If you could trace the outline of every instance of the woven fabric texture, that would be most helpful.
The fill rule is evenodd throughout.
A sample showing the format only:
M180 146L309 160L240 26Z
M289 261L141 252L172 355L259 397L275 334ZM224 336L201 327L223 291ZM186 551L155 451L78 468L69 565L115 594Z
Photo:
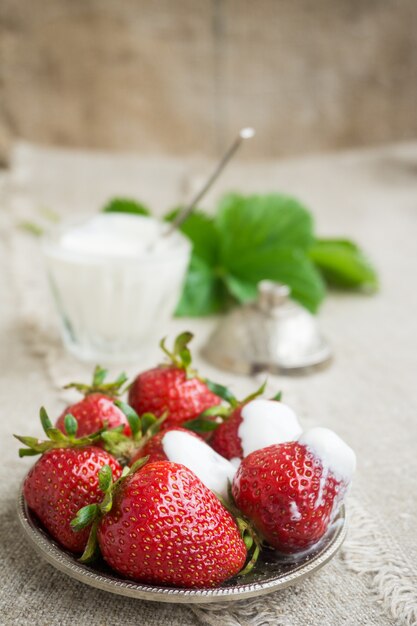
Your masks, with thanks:
M0 177L0 291L2 295L0 313L0 389L1 407L0 438L2 469L0 488L0 624L83 626L153 625L296 626L417 625L417 548L415 522L417 516L416 393L417 297L414 285L417 267L417 145L408 144L367 151L281 162L233 164L205 202L209 208L220 193L234 188L244 192L279 190L296 195L313 209L320 235L351 236L365 246L381 274L381 292L373 297L342 293L330 295L321 312L320 321L336 355L330 368L302 378L269 377L268 388L272 392L282 389L287 402L299 413L304 427L322 424L336 430L358 452L358 470L350 501L350 532L341 553L317 574L297 586L268 596L231 604L204 606L179 606L131 600L98 591L70 579L42 561L27 544L18 526L15 509L18 487L33 460L19 460L12 433L38 435L38 408L43 404L54 417L73 396L60 388L67 380L88 378L90 369L65 354L59 340L53 306L48 293L37 242L15 227L19 219L33 219L40 207L50 207L64 215L72 211L91 213L113 194L133 195L150 203L158 212L187 199L211 165L204 161L148 160L127 156L96 155L40 149L25 144L17 147L11 171ZM169 329L161 329L161 336L186 328L195 332L197 353L212 328L213 320L174 320ZM244 395L260 381L226 374L222 376L238 395ZM157 349L142 363L127 370L131 375L158 359ZM197 364L213 379L222 374L197 357Z

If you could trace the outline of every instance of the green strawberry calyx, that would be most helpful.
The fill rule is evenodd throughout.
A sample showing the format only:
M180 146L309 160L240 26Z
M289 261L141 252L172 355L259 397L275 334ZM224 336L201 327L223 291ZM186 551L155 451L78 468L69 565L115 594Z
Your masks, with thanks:
M266 389L267 380L264 381L261 386L242 400L238 400L227 387L213 382L206 379L205 382L208 388L214 393L223 399L228 405L215 405L205 410L195 418L184 423L182 426L198 433L205 433L216 430L223 422L227 420L230 416L237 408L242 406L262 395ZM272 399L277 400L280 393Z
M115 404L125 415L129 424L131 432L130 436L123 434L123 425L112 429L101 431L101 439L104 449L115 457L122 465L126 465L130 459L139 449L143 448L150 439L159 431L160 427L167 417L169 413L165 412L159 419L153 413L145 413L139 416L133 408L128 404L120 400L115 400Z
M19 448L19 457L40 455L51 449L58 448L69 448L82 447L95 444L100 441L103 430L100 430L90 435L79 438L76 437L78 426L77 419L70 413L65 416L64 421L65 433L53 426L44 407L40 408L40 420L47 439L43 440L33 437L15 435L13 436L27 447Z
M215 494L221 503L232 516L237 526L247 551L247 557L245 565L238 575L239 576L244 576L250 573L255 565L261 552L263 547L263 543L261 538L248 518L245 517L236 505L232 493L231 485L229 482L228 489L228 496L227 500L218 494Z
M115 492L128 476L132 475L148 462L149 457L144 457L135 462L131 467L124 467L123 471L120 477L114 481L111 466L105 465L99 470L98 477L100 490L104 493L104 498L100 503L90 504L81 508L70 523L73 530L77 532L86 528L91 525L89 536L85 549L79 561L83 563L91 563L97 558L99 551L97 536L98 525L103 517L111 511L113 504Z
M72 382L64 386L64 389L74 388L75 389L85 396L95 393L100 393L109 397L110 398L117 398L125 391L123 388L128 379L127 375L124 372L119 375L115 381L109 382L104 382L109 372L98 364L94 370L91 385L76 382Z

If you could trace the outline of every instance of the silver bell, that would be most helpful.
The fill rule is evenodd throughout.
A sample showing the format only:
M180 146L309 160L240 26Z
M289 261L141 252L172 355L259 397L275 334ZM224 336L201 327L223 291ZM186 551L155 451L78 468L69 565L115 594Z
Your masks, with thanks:
M313 368L327 364L331 356L331 349L321 334L315 317L299 304L290 299L290 289L285 285L265 280L258 284L258 297L256 301L233 310L221 319L202 351L203 356L212 364L222 369L245 375L266 371L273 373L303 373Z

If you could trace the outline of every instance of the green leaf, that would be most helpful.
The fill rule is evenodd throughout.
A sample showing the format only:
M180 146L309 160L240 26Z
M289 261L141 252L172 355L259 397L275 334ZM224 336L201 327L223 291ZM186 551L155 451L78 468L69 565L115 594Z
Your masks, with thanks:
M245 404L257 398L263 394L265 390L268 381L265 378L265 380L261 385L260 387L250 394L244 398L244 400L240 403Z
M101 491L107 492L111 486L113 481L113 477L111 467L108 465L104 465L99 471L98 475L99 481L99 486Z
M196 418L185 422L182 426L194 432L201 433L211 432L216 429L219 425L217 422L208 418Z
M121 400L115 400L114 403L126 416L129 423L130 429L132 433L134 439L141 430L140 416L136 412L130 405L125 402Z
M85 563L89 563L95 560L99 554L99 550L97 536L97 531L99 520L98 517L93 523L85 550L79 560L80 562Z
M256 545L252 555L249 561L245 567L239 572L238 576L244 576L250 573L255 565L258 558L261 550L259 545Z
M243 259L256 256L259 251L274 250L278 247L292 248L306 250L311 247L313 240L313 224L311 215L297 200L280 194L256 195L246 197L235 194L227 194L220 202L216 219L216 225L221 234L220 256L222 263L234 275L239 276L239 272L232 271L235 268L239 268Z
M28 456L34 456L39 454L40 452L34 449L26 448L20 448L18 452L20 458Z
M49 429L53 428L52 422L50 420L45 408L41 406L40 413L40 419L43 429L46 434Z
M232 275L225 275L223 279L229 291L234 297L238 302L243 303L249 302L255 300L258 292L256 283L252 282L248 282L238 278Z
M13 435L16 439L25 445L33 449L43 444L48 443L46 442L41 442L38 438L27 436L21 436L14 434L16 435Z
M108 371L107 370L102 368L101 366L97 365L94 370L93 377L92 386L94 387L98 387L102 385L108 373Z
M175 314L180 317L182 316L197 317L209 315L224 311L226 307L227 297L227 292L224 283L213 267L210 267L206 261L194 254L193 253L190 263L184 286L182 295L177 307Z
M130 467L127 473L127 475L131 475L135 473L149 461L149 456L147 456L139 459Z
M216 217L212 218L199 211L188 218L180 228L193 243L193 251L181 299L175 314L179 316L200 316L223 312L232 304L249 302L257 297L257 285L260 280L267 279L288 285L292 297L311 311L316 312L325 295L325 280L330 284L346 288L359 287L371 290L377 287L376 273L357 246L344 240L314 240L312 216L302 204L293 198L279 194L273 193L264 195L242 196L238 194L229 194L223 197L219 204ZM167 218L172 220L176 211Z
M245 546L248 552L252 547L253 545L253 538L252 536L248 534L244 534L243 536L243 540L245 544Z
M221 398L226 401L232 406L237 406L238 402L236 398L230 391L227 387L209 380L205 379L204 381L209 389L215 394Z
M110 488L105 494L103 501L101 502L99 506L100 511L104 516L107 512L108 514L112 508L113 502L113 492Z
M190 239L193 244L193 254L197 256L209 266L215 266L218 261L219 255L220 237L213 218L205 214L200 211L196 211L189 216L179 229ZM179 210L179 208L169 214L166 218L170 221L175 218Z
M113 198L102 208L103 212L109 212L124 213L140 215L148 216L150 213L149 209L143 204L137 201L131 199L125 198Z
M68 437L58 429L56 428L49 428L46 433L49 439L55 443L58 444L62 444L65 446L68 442Z
M231 411L230 408L223 405L215 405L211 407L208 407L210 408L204 410L198 417L199 418L210 417L216 416L214 417L225 417L229 416Z
M313 243L313 224L311 214L298 202L292 198L277 194L243 197L235 194L224 197L221 202L216 220L217 227L222 234L221 243L221 263L226 269L226 282L231 293L241 302L253 299L256 294L256 284L264 278L287 284L290 288L292 297L314 312L318 307L325 294L325 289L321 277L307 257L307 252Z
M159 431L160 427L168 417L168 411L166 411L160 416L162 417L157 418L156 421L151 424L148 427L146 435L148 439Z
M270 399L274 401L279 401L279 403L282 399L282 395L283 395L282 391L279 391Z
M220 235L213 219L200 211L197 211L189 216L180 229L191 241L193 245L193 250L181 298L176 311L176 316L188 316L195 317L208 315L224 311L228 297L222 278L223 271L219 266ZM170 221L176 216L179 210L175 210L165 217Z
M371 291L375 291L378 287L378 279L377 274L367 258L359 247L351 241L342 239L318 239L310 250L309 255L311 259L319 269L328 284L335 287L352 289L361 288Z
M67 414L64 419L64 425L66 433L69 437L75 437L77 432L78 427L78 423L75 417L71 414Z
M260 250L257 255L249 254L246 259L242 259L240 267L236 270L255 286L261 279L268 279L288 285L291 290L291 297L298 301L314 313L325 296L325 287L322 277L311 261L307 257L304 252L296 249L282 248L277 247L276 249Z
M141 417L142 427L142 431L145 435L146 434L150 427L154 425L156 423L157 419L155 415L151 413L144 413Z
M77 532L85 528L90 525L97 516L98 512L98 504L90 504L85 506L78 511L75 517L71 520L70 524L73 529Z

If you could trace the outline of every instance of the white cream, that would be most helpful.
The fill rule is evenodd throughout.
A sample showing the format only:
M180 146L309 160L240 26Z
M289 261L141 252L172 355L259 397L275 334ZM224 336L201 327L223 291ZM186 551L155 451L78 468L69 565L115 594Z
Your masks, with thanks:
M238 434L240 438L243 451L245 457L253 451L275 444L283 443L289 441L296 440L302 432L302 430L295 413L290 407L281 402L263 399L255 399L244 406L241 413L242 417L242 421L238 429Z
M327 428L321 427L315 427L304 432L298 440L300 444L306 445L314 455L320 459L325 470L329 470L334 474L335 478L349 484L356 468L356 456L353 450L333 431ZM318 498L320 501L320 493Z
M216 452L208 445L203 441L192 435L181 431L172 430L167 432L162 439L162 447L167 457L171 462L180 463L193 471L196 475L210 490L226 499L228 498L228 483L231 483L236 472L236 468L228 461Z
M81 359L97 362L122 361L137 359L146 347L157 341L179 299L190 253L190 242L177 231L166 237L161 236L167 226L155 219L126 214L104 213L80 222L61 226L56 233L44 239L43 245L50 282L60 315L62 331L67 347Z

